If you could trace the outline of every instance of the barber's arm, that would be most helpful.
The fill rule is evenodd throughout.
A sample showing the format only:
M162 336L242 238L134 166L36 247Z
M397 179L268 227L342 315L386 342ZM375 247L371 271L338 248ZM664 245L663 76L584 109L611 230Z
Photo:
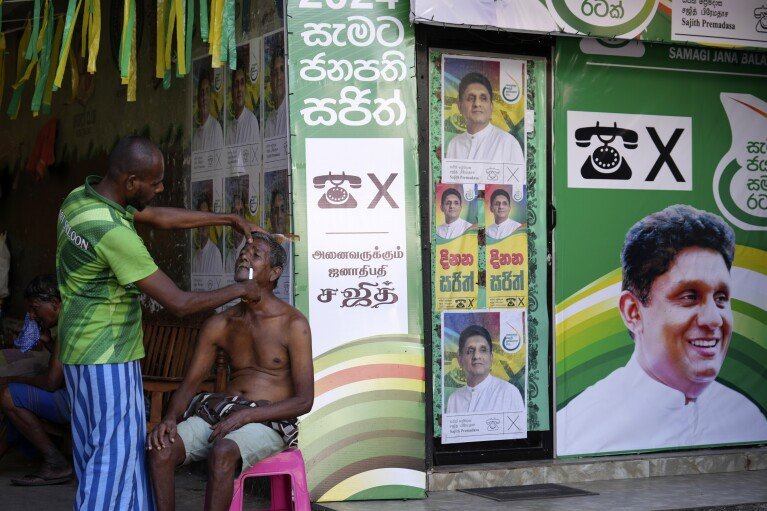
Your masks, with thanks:
M267 233L264 229L247 221L239 215L233 214L227 214L188 210L183 208L163 207L148 207L141 211L137 211L134 215L134 221L148 225L154 228L163 230L176 229L185 229L208 226L230 226L246 236L249 242L253 241L249 233L253 231Z
M217 289L209 291L192 292L181 290L162 270L157 269L154 273L134 283L144 293L158 302L171 313L178 317L182 317L192 314L213 309L238 298L242 298L251 301L259 301L261 293L257 280L250 280L236 283Z

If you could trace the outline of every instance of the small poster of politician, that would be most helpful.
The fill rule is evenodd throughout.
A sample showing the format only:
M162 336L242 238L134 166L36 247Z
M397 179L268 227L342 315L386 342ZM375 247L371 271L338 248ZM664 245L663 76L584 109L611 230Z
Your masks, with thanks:
M442 358L443 390L442 443L455 443L527 438L527 339L525 310L484 310L480 311L451 311L442 313Z
M484 192L485 202L485 249L486 281L486 303L489 308L527 308L528 299L528 250L526 186L498 185L487 185Z
M525 178L525 88L526 62L521 60L443 55L442 60L442 181L457 183L522 184Z
M436 236L435 295L436 310L457 309L471 309L477 307L478 287L478 247L477 230L479 203L477 185L440 183L436 188L434 223Z
M222 123L223 115L224 76L222 69L212 69L210 56L194 60L193 67L192 118L192 134L191 149L192 155L191 170L193 177L203 173L209 174L221 171L224 167L223 148L224 144Z

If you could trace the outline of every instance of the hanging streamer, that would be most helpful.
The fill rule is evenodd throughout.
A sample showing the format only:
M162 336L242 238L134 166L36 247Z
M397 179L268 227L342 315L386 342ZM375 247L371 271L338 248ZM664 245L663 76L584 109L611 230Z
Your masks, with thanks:
M2 25L2 12L3 0L0 0L0 28ZM1 94L0 96L0 101L1 99ZM3 35L4 37L4 34Z
M186 39L185 28L185 0L173 0L176 20L176 27L177 73L182 76L187 73L186 64L186 56L185 43Z
M38 37L39 32L40 14L40 0L35 0L34 3L32 24L32 31L31 36L28 43L24 57L25 60L31 60L35 53Z
M53 4L48 0L46 0L44 12L43 25L40 30L40 39L39 50L40 60L38 61L37 72L35 79L35 91L32 97L32 114L35 118L40 112L40 106L43 101L43 95L45 92L45 85L48 81L48 73L51 63L51 51L53 44Z
M59 54L58 65L53 86L53 90L58 90L61 86L66 66L67 60L66 56L70 54L70 63L74 52L71 46L71 42L74 30L74 23L77 18L81 5L82 0L69 0L67 11L65 19L64 32L62 38L62 42ZM77 74L76 68L73 68L73 74ZM76 79L73 75L73 82L75 79L79 80L79 75ZM74 90L76 94L76 86Z
M200 27L201 37L203 42L208 42L209 34L208 0L199 0L200 12Z
M91 0L90 11L90 21L88 31L88 37L89 41L88 46L88 58L87 71L92 74L96 72L96 64L100 46L101 24L101 4L100 0Z
M222 61L228 62L231 70L236 70L236 51L235 28L235 0L225 0L224 19L225 40L226 48L222 48Z
M188 73L191 67L192 58L191 57L192 37L194 25L194 10L195 0L187 0L187 16L186 27L185 56L187 67L186 71L184 75Z
M166 6L166 0L157 0L156 33L156 57L155 77L160 79L164 78L166 70L165 51L165 40L166 36L165 32Z
M124 7L123 25L119 57L120 63L120 74L122 79L122 83L126 85L129 75L130 59L133 47L132 40L133 29L135 24L135 0L125 0Z
M58 66L59 54L62 41L63 32L65 17L59 14L53 39L54 43L51 54L51 60L47 80L45 85L44 94L42 102L42 111L46 114L50 114L51 108L53 90L53 85L55 77L55 71Z
M221 42L222 34L223 12L223 0L212 0L210 20L210 32L209 49L212 59L212 67L217 68L221 67Z
M135 102L137 96L136 91L137 85L137 81L136 42L136 28L135 22L132 27L131 42L128 79L127 88L127 102Z
M39 52L40 58L36 77L35 88L32 100L31 109L33 116L37 116L40 110L50 68L52 47L53 43L54 21L53 4L48 0L46 0L45 9L44 8L45 16L42 31L42 44Z
M171 68L172 56L173 34L176 23L175 0L170 0L171 4L168 6L166 38L164 51L165 51L164 59L166 64L165 70L167 71Z

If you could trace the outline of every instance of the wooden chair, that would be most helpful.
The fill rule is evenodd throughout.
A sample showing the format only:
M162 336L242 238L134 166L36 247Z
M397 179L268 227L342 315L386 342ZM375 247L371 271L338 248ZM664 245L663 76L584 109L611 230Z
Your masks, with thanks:
M190 364L199 332L199 326L179 325L163 323L147 322L143 324L145 357L141 362L144 391L150 393L150 407L147 425L147 431L159 423L167 407L172 392L179 388ZM227 380L225 359L223 352L219 352L216 362L211 369L211 376L200 385L197 391L223 391Z

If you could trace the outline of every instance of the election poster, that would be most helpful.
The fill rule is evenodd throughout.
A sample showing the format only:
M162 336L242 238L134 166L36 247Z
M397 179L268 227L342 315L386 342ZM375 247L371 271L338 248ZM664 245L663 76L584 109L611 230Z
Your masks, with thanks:
M435 246L437 262L435 273L435 304L437 310L454 309L477 309L478 285L478 243L477 236L478 214L478 185L470 185L439 183L436 188L435 207L436 239Z
M194 60L193 64L192 117L191 128L192 136L191 147L192 159L191 172L193 177L200 175L210 176L223 171L225 167L223 151L223 123L224 74L222 69L212 69L210 56Z
M288 178L289 152L287 148L286 107L282 100L285 96L283 30L278 30L263 37L252 38L237 45L235 70L228 67L212 69L210 57L196 58L193 65L191 170L192 184L190 201L193 208L207 208L214 212L235 214L256 225L266 225L269 231L289 236L281 240L287 259L275 295L293 304L293 247L290 241L290 183ZM233 283L237 258L247 239L227 225L207 229L209 242L200 245L200 233L196 230L192 240L193 249L190 269L192 290L209 290ZM281 107L283 134L275 139L274 128ZM264 150L267 141L280 150L267 155ZM219 258L211 257L213 245L220 253L221 265L214 262ZM234 300L223 308L237 304Z
M526 310L484 310L480 311L446 311L442 313L442 367L443 385L442 444L527 438L527 357Z
M248 173L253 174L258 173L262 166L261 107L262 70L261 63L260 39L254 39L236 47L237 63L236 70L226 69L228 90L227 97L227 112L225 128L225 151L227 168L230 174Z
M526 308L528 301L528 272L527 200L526 186L498 185L486 185L484 193L485 199L485 258L487 277L486 291L487 295L487 307L492 308Z
M433 235L432 282L432 331L442 331L442 311L469 311L481 314L488 310L511 309L525 312L530 357L524 371L531 383L526 395L525 432L549 430L547 354L548 316L545 306L547 282L545 208L545 170L546 120L545 65L534 59L516 59L501 55L444 52L434 49L430 54L430 167L433 184L432 231ZM434 433L443 444L482 441L471 436L446 438L443 418L446 402L442 363L433 363ZM434 335L432 342L433 353L443 353L442 339ZM525 437L518 437L503 437L506 441Z
M443 82L442 87L443 126L442 149L442 181L453 183L512 183L521 185L524 181L525 151L524 121L525 117L525 61L519 60L457 55L444 55L441 65Z
M287 128L280 128L281 105L288 103L293 204L292 217L298 239L294 239L295 304L306 314L312 326L316 397L312 412L302 420L299 444L307 465L308 482L313 501L424 498L426 482L425 461L425 385L420 228L417 155L418 150L414 39L407 2L320 2L289 2L286 6L289 97L266 99L267 128L266 165L279 158L280 144L271 141L287 140ZM270 38L265 39L266 82L277 93L282 65L279 50L269 57ZM275 119L274 140L270 136L270 117Z
M559 217L556 229L556 337L557 455L579 456L767 442L767 392L764 386L767 327L767 163L767 66L748 51L631 42L620 49L586 39L560 41L556 56L556 118L555 193L557 210L569 212Z

